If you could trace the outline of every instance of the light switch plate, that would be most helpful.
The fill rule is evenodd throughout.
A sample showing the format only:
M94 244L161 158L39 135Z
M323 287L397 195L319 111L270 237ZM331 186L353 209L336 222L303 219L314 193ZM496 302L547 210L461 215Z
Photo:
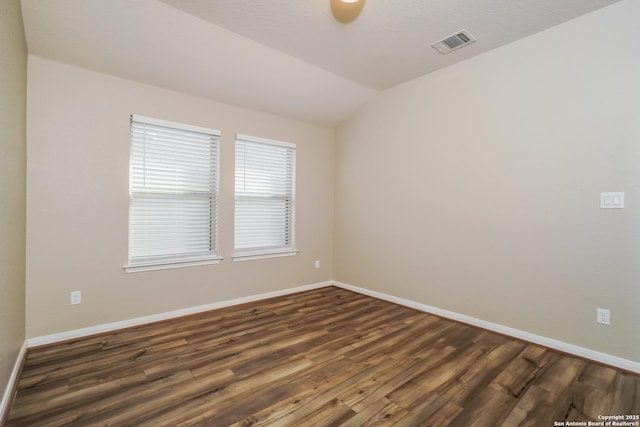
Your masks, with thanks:
M620 209L624 208L624 192L603 192L599 194L601 195L600 200L601 202L600 207L603 209Z

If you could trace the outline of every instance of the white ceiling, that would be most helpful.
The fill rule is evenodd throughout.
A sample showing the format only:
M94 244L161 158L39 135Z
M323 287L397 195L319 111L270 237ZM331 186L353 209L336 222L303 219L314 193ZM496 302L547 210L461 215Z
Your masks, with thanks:
M369 0L357 21L346 25L333 21L328 0L22 0L26 39L30 53L113 75L263 111L331 126L340 122L380 91L535 33L620 0ZM444 57L432 49L430 44L461 29L467 29L479 41Z

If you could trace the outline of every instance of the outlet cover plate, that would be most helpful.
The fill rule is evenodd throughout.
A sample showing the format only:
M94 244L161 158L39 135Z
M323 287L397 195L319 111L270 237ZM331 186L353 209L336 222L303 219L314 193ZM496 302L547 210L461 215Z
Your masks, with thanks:
M70 304L74 305L82 303L81 302L81 291L72 291L70 294Z
M607 309L597 308L597 323L608 325L610 324L610 310Z

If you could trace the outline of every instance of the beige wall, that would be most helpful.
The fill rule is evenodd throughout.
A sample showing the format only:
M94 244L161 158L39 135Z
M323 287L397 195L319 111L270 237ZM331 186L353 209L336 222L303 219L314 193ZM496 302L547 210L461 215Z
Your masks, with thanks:
M627 0L610 7L385 92L337 129L335 157L332 129L230 106L29 56L26 337L39 336L334 279L634 360L640 362L640 343L633 339L640 320L640 264L634 259L640 248L640 137L640 56L634 41L640 34L633 17L640 15L640 3ZM126 274L121 268L127 262L129 114L137 114L223 130L221 154L220 251L225 260L218 265ZM230 259L233 241L233 136L237 132L298 143L297 257L233 263ZM599 210L600 191L626 191L627 207L623 210ZM595 307L611 308L612 324L608 327L595 324ZM69 306L69 291L82 290L83 304ZM313 260L322 260L322 269L314 270ZM11 309L21 313L19 302Z
M335 254L334 279L640 362L640 308L640 51L636 40L640 39L640 1L628 0L389 90L342 125L336 132ZM625 210L599 210L600 191L625 191ZM611 326L595 324L597 306L611 309Z
M2 0L0 4L0 398L3 394L8 380L25 337L24 313L25 289L25 209L26 143L25 136L26 102L27 55L19 0Z
M28 338L170 311L324 281L332 279L333 133L331 129L231 106L93 72L29 55L28 127L27 256L27 296L26 329ZM225 258L222 264L126 274L122 267L127 263L128 219L129 114L135 114L222 130L220 183L220 253ZM293 257L237 262L231 260L233 241L234 136L236 132L297 143L297 176L296 235L299 254ZM82 290L83 303L72 307L69 303L69 291ZM321 260L321 270L314 269L315 259Z

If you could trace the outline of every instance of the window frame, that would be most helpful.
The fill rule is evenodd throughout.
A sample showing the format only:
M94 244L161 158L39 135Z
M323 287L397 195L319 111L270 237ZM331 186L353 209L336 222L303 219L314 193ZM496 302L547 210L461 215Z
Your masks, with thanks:
M237 182L234 181L234 251L232 257L233 261L246 261L260 259L292 256L296 255L299 251L296 247L296 180L297 146L293 143L242 134L237 133L236 136L234 150L234 178L237 179L238 168L237 159L238 142L285 148L293 151L293 161L291 167L292 169L290 178L292 187L290 205L291 203L288 237L290 242L288 246L279 247L267 249L251 249L239 250L237 247L236 235L237 231L237 209L238 195L236 186Z
M130 115L129 197L128 263L124 267L125 272L135 272L213 264L219 263L223 258L219 256L218 239L220 185L219 181L220 169L220 140L222 132L219 130L152 118L138 115ZM134 123L166 128L172 130L209 135L212 139L212 146L209 154L215 164L209 163L209 169L213 169L209 177L213 182L212 189L208 191L173 191L134 191ZM145 195L154 194L163 197L182 197L193 200L205 198L209 198L211 206L211 212L209 216L209 253L204 255L185 252L181 254L163 255L158 255L146 257L139 256L137 260L133 253L134 235L133 225L134 217L134 199L138 192L138 200L144 199Z

